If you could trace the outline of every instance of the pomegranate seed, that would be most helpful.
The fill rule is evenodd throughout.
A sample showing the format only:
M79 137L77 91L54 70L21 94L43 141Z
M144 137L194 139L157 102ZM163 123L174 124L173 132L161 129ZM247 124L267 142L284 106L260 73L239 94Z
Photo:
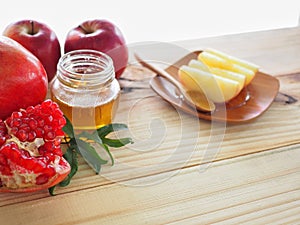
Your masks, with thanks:
M19 130L23 130L27 132L31 131L30 130L30 127L25 123L21 124L18 128Z
M6 137L1 135L0 138L0 146L2 146L6 141Z
M51 105L54 103L50 100L46 100L41 104L41 108L46 108L47 110L50 106L51 108Z
M30 119L29 124L28 122L29 127L33 130L37 128L38 124L36 120L32 119Z
M47 152L51 152L54 147L54 146L53 142L46 142L43 147L45 148Z
M39 127L35 130L36 134L37 139L38 138L42 138L44 134L44 130L41 128Z
M29 152L25 150L21 150L22 156L26 158L30 158L31 156Z
M6 118L6 124L10 127L12 127L12 118L10 116L7 120Z
M50 177L54 176L55 174L55 170L53 166L51 165L53 164L49 164L48 162L48 164L45 171L44 170L45 174L46 174ZM52 155L51 160L49 161L54 161L56 158L56 156Z
M31 172L34 171L35 171L36 167L36 163L34 161L32 157L26 157L25 159L24 157L23 166L26 167L27 170Z
M27 141L28 137L28 132L22 129L18 131L16 135L20 141L24 142Z
M57 120L54 120L52 123L53 130L55 131L59 128L59 124Z
M16 127L12 127L11 129L11 133L16 136L17 132L18 132L18 128Z
M51 124L51 123L53 120L53 116L52 115L48 115L45 119L46 124Z
M65 135L65 133L60 129L56 131L56 136L59 137L64 137Z
M62 127L66 124L66 119L64 117L60 117L58 120L59 126Z
M44 163L41 159L40 161L37 161L34 166L34 171L37 173L41 173L46 167L46 162L47 164L46 160Z
M6 133L7 135L7 129L3 127L2 129L0 126L0 133L3 134L3 137Z
M1 148L1 153L8 157L9 158L11 162L17 162L20 158L20 152L16 150L17 146L13 146L16 144L12 142L10 143L9 143L5 145Z
M56 109L55 107L54 112L53 114L55 118L59 118L64 116L63 115L62 111L57 108Z
M10 126L16 126L17 127L21 125L22 121L20 118L16 118L12 120L10 124L12 125Z
M5 165L3 166L7 165L7 158L2 154L0 154L0 165Z
M60 147L59 146L55 146L53 149L53 154L57 155L62 156L62 151Z
M23 116L26 118L22 118L22 123L27 125L29 122L30 120L31 119L24 116L28 116L29 115L25 115Z
M42 118L38 118L40 119L37 119L38 126L40 127L44 127L45 123L45 122Z
M13 112L11 116L11 118L14 118L12 119L17 118L21 118L22 117L22 113L20 112Z
M26 110L27 113L30 114L34 112L34 107L33 106L29 106Z
M45 125L44 127L44 131L47 132L52 131L52 127L49 125Z
M34 110L35 114L39 114L41 110L41 105L36 105L35 107L34 105Z
M54 110L58 109L59 107L59 106L56 102L52 102L51 108Z
M49 179L48 175L44 174L39 175L36 179L36 183L37 185L41 185L47 183Z
M17 144L13 142L10 142L9 144L11 149L16 150L18 150L19 149Z
M44 138L46 141L53 141L54 140L56 136L54 132L52 131L47 131L49 132L45 133Z
M36 137L36 133L34 131L30 131L28 134L28 141L30 142L34 141L34 140Z
M7 134L5 136L6 139L11 139L13 137L11 135Z

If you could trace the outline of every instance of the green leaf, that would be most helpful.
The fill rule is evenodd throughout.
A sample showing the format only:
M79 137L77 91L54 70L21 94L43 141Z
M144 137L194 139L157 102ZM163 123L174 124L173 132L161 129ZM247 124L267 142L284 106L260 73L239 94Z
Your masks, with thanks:
M72 178L76 173L78 169L78 165L77 152L76 152L74 147L70 146L69 146L65 154L63 155L66 160L67 160L71 167L71 170L67 177L61 182L58 184L63 187L68 186Z
M116 147L120 147L126 145L126 144L132 142L130 141L132 140L128 141L128 138L124 138L124 140L118 140L103 138L102 139L99 137L97 132L94 132L92 133L84 131L78 135L80 138L84 138L88 140L86 141L92 141L98 144L99 145L106 151L110 158L113 166L114 164L114 159L110 151L107 145ZM105 140L107 143L108 144L104 143Z
M102 165L107 163L107 160L102 159L91 144L80 139L76 139L76 142L80 153L89 165L94 169L97 174L100 172L101 166Z
M48 189L49 193L51 196L55 196L54 190L55 190L56 185L53 186L49 188Z
M66 153L63 156L68 162L70 164L71 168L71 170L67 177L61 182L58 184L62 187L66 187L65 186L69 185L70 182L72 178L76 173L78 169L78 166L77 153L75 150L74 146L69 146L67 149ZM53 186L49 188L48 189L50 195L53 196L55 195L54 192L56 185Z
M78 168L78 161L77 154L80 154L91 167L95 170L97 174L100 172L102 165L107 163L108 161L104 159L103 160L92 145L92 143L97 144L104 149L109 156L112 162L112 165L114 165L114 159L110 151L108 146L115 148L125 146L126 144L133 143L131 138L111 139L105 137L110 133L122 130L126 130L128 129L127 125L118 123L110 124L100 128L96 131L91 133L85 131L75 136L74 130L72 125L70 121L66 116L66 124L63 128L63 130L67 136L66 143L68 147L66 152L63 157L67 160L71 167L71 170L69 174L66 179L59 183L60 186L64 187L68 185L73 177L77 172ZM55 195L54 192L56 186L52 186L48 190L51 196Z
M103 143L111 147L119 148L120 147L124 146L130 143L133 143L132 139L130 138L113 139L106 138L102 138Z
M102 140L101 139L98 135L97 132L94 132L92 133L84 131L85 132L83 132L78 135L77 134L78 138L85 138L89 140L93 141L101 145L102 144Z
M108 135L109 133L121 130L127 130L128 128L126 124L114 123L115 124L110 124L97 129L97 132L100 138L102 139Z
M73 127L69 119L65 116L64 116L66 120L66 124L62 129L64 132L65 133L71 138L74 138L75 137Z
M114 159L107 145L103 144L100 145L105 149L111 160L112 164L113 166L114 164Z

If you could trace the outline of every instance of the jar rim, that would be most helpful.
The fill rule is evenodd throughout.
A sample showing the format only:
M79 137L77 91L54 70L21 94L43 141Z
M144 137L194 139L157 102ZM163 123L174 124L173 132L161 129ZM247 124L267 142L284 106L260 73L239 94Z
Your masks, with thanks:
M115 76L113 64L113 61L111 57L105 53L96 50L86 49L78 49L80 50L75 50L65 53L60 59L58 63L58 77L66 81L66 78L70 82L74 81L78 83L79 81L85 82L89 82L91 86L104 85L109 83L113 80ZM81 66L86 66L87 70L78 71L73 68L80 65ZM90 66L92 69L88 70Z

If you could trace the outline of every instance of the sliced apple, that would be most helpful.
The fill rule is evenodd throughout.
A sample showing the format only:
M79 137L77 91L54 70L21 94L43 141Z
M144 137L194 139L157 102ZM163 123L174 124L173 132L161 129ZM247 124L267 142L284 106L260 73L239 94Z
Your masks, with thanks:
M240 66L241 65L236 64L232 64L232 66L231 70L234 72L240 73L245 75L246 77L245 86L246 86L252 81L255 76L256 73L252 70L249 70L248 68Z
M205 93L208 98L209 99L216 103L226 102L237 96L240 90L239 83L236 81L230 79L215 75L209 72L204 71L199 69L193 68L189 66L184 65L180 67L178 74L180 81L187 90L200 90Z
M207 65L206 65L201 61L194 59L193 59L189 61L188 66L199 69L204 71L209 72L209 69Z
M239 88L241 91L244 87L246 82L246 76L244 74L238 73L223 69L212 67L210 68L209 68L211 73L212 73L219 76L230 79L230 80L234 80L238 82L239 84Z
M185 88L190 91L199 91L205 94L208 99L216 103L227 102L237 96L245 86L246 86L251 82L258 70L258 66L252 63L242 60L213 49L207 49L199 54L197 60L193 59L189 61L188 65L181 66L178 72L180 81Z
M231 70L232 66L232 63L216 55L212 54L208 52L202 51L198 56L198 60L203 62L203 63L209 67L216 67L218 68Z
M253 71L256 73L258 71L259 67L259 66L255 64L239 58L232 56L220 51L210 48L209 48L204 51L218 56L226 60L231 62L232 63L237 64Z
M223 77L233 80L238 81L240 90L245 86L246 76L242 74L219 68L211 67L208 68L205 64L198 60L193 59L189 61L188 66L202 70L207 72L211 72L213 74Z
M222 69L231 70L229 71L236 72L242 74L244 74L246 77L245 86L249 84L255 76L256 72L238 64L234 63L219 56L208 52L203 51L205 52L201 52L198 56L198 60L202 61L204 63L209 67L214 67Z

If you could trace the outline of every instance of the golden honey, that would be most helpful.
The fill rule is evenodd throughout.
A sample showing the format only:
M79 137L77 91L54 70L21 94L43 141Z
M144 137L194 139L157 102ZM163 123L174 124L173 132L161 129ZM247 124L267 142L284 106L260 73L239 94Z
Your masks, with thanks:
M83 107L85 106L73 106L66 103L57 98L58 97L53 96L52 99L54 101L58 104L60 108L63 112L66 117L70 119L75 129L83 130L88 129L92 129L99 128L103 126L111 123L116 113L117 108L119 100L119 96L118 96L110 101L101 105L91 106Z
M59 60L57 75L51 85L51 99L57 103L64 114L72 123L74 129L85 130L98 128L111 123L112 122L117 110L120 94L120 87L118 82L115 78L113 64L111 58L103 53L91 50L77 50L66 54Z

